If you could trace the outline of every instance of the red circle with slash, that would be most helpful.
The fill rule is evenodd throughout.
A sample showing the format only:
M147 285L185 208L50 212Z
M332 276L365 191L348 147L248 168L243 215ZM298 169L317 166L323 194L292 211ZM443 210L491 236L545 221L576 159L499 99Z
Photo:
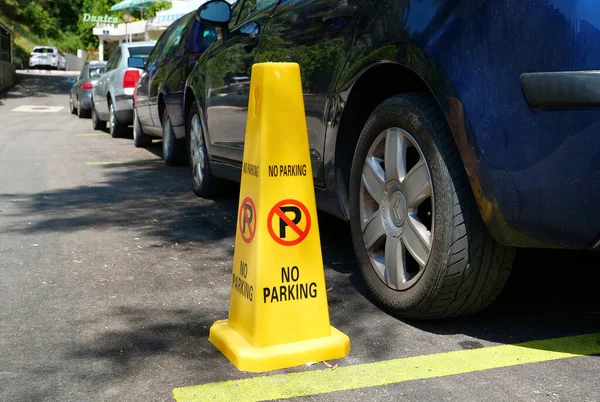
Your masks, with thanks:
M286 246L291 246L299 244L306 238L310 231L311 225L311 219L310 214L306 206L297 200L287 199L279 202L271 209L268 215L267 222L268 230L273 240L279 244ZM288 227L299 236L295 239L291 240L286 240ZM276 233L273 227L273 219L276 214L279 219L275 220L279 223L279 234ZM303 217L307 221L304 230L298 226L301 221ZM286 214L286 212L293 212L295 216L292 220Z

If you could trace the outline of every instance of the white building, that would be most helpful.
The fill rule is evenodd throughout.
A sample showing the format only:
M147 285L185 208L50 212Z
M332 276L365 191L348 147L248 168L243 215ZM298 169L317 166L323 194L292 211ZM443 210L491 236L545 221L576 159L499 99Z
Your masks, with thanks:
M112 47L123 42L145 41L159 38L166 28L179 18L201 6L206 0L173 0L171 9L158 12L156 16L145 20L116 24L100 23L96 23L93 29L93 34L99 37L99 60L104 61L104 57L105 43Z

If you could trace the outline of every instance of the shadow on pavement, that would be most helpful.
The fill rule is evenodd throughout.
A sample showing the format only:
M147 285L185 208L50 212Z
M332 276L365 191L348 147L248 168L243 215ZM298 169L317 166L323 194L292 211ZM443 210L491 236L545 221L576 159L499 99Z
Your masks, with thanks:
M18 194L0 194L0 200L16 203L24 216L42 216L26 227L18 226L7 227L7 231L26 233L49 232L72 232L84 229L119 228L126 229L135 226L143 235L156 237L160 240L176 241L182 243L197 241L211 242L235 235L235 221L236 200L228 198L208 200L196 198L191 191L190 177L187 168L169 168L160 161L152 163L142 161L138 163L128 163L123 171L123 165L109 165L101 167L107 170L105 184L98 186L82 186L28 195Z
M23 74L17 74L17 83L6 91L0 92L0 99L11 99L37 97L43 97L60 94L68 94L72 85L67 79L70 77L62 76ZM26 85L23 85L22 80L27 77Z

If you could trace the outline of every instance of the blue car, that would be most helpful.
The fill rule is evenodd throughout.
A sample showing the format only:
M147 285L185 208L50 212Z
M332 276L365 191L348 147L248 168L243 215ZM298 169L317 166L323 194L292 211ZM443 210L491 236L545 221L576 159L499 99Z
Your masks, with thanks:
M240 180L251 69L256 62L296 62L300 64L315 187L319 208L350 223L355 252L364 279L376 302L398 316L414 319L438 319L467 315L483 310L497 298L509 276L517 247L600 249L600 0L263 0L238 0L232 9L221 0L212 0L197 11L203 23L218 26L222 34L201 57L186 84L185 107L194 192L202 197L216 193L219 179ZM247 77L242 81L231 82L231 77Z

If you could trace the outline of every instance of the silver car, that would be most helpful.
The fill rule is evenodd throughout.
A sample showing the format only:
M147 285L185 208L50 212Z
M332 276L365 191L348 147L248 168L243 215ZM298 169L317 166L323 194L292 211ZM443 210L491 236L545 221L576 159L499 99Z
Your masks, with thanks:
M30 55L29 68L38 68L42 67L47 68L61 69L66 71L68 69L68 65L66 57L58 48L51 46L35 46Z
M96 83L92 90L92 108L91 113L93 128L97 130L105 129L108 121L111 137L117 137L122 136L133 122L133 92L140 77L141 69L128 67L128 57L141 57L145 62L157 41L147 41L145 42L133 42L120 44L108 60L105 72Z
M72 78L73 85L70 92L69 104L71 114L77 114L80 118L85 117L89 117L91 110L91 101L92 89L104 72L106 63L93 61L91 63L84 66L77 78Z

